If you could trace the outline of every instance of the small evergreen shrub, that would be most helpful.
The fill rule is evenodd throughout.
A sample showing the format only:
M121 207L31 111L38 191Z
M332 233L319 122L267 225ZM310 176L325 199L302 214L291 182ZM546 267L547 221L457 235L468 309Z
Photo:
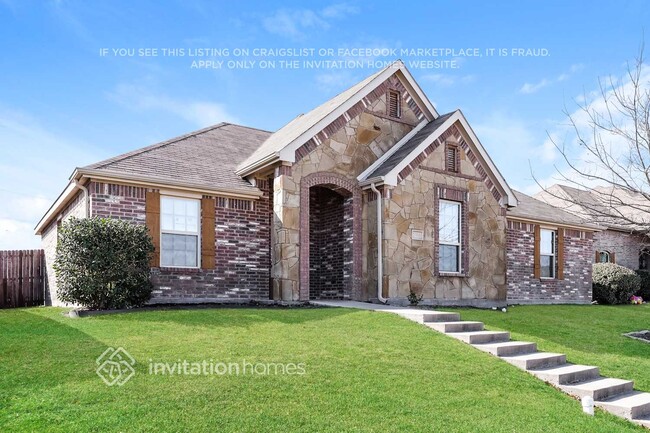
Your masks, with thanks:
M141 306L151 297L152 285L149 279L150 260L154 247L146 226L120 220L104 218L92 218L80 219L72 218L63 224L60 230L54 267L57 280L58 296L64 302L77 304L90 309L115 309Z
M635 271L613 263L597 263L593 265L593 299L600 304L626 304L630 302L630 298L639 291L641 278L637 275Z
M635 295L642 298L646 301L650 300L650 271L646 270L637 270L636 272L640 278L640 288Z

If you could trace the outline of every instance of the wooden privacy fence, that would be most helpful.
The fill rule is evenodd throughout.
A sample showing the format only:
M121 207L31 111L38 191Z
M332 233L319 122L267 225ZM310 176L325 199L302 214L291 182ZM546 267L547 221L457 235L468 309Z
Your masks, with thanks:
M14 251L0 251L0 308L9 308L44 305L44 301L45 271L43 250L18 250Z

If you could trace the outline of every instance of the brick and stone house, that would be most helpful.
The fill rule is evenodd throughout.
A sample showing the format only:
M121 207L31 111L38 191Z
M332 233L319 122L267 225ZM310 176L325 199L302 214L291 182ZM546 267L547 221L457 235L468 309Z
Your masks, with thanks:
M274 132L223 123L75 170L65 190L35 228L46 250L50 299L56 305L56 280L52 271L58 227L66 218L94 216L125 219L149 227L156 249L150 274L155 287L153 302L209 302L213 301L343 299L405 303L410 292L424 297L424 303L489 306L517 302L590 302L591 267L583 259L593 256L592 235L598 228L525 195L512 191L460 110L440 115L399 60Z
M583 219L595 222L604 229L594 235L594 251L591 261L596 263L611 262L635 270L641 269L646 270L650 269L650 242L647 237L647 227L650 222L650 210L647 199L623 190L602 187L598 187L591 190L580 189L564 185L556 184L535 195L536 198L557 207L560 207ZM611 212L612 202L617 203L624 202L627 206L616 206L617 211ZM624 218L614 219L609 215L621 214ZM611 200L612 195L616 196L616 200Z

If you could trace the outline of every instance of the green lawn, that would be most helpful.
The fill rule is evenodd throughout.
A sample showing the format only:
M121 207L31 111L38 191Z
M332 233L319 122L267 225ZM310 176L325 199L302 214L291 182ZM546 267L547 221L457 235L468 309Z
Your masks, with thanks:
M0 310L0 431L192 431L345 432L349 431L414 432L606 432L645 431L622 420L600 412L593 418L583 415L579 403L504 362L422 326L390 314L342 309L232 309L170 310L73 319L62 316L59 308ZM650 309L550 308L513 309L507 315L463 310L463 318L479 317L514 330L521 324L521 332L539 327L549 332L533 335L543 349L546 344L587 355L586 344L604 360L612 360L611 370L636 363L636 374L619 374L647 384L648 347L631 348L642 344L626 340L584 343L585 336L610 335L582 327L591 323L610 328L624 326L626 331L640 326ZM197 361L305 363L305 375L155 376L148 374L149 358L156 362ZM137 359L137 374L122 387L107 387L95 373L95 359L109 346L122 346ZM562 325L569 313L582 317L573 324L553 329L553 323ZM603 311L608 317L592 320ZM624 348L623 356L612 353Z
M650 392L650 344L624 337L623 333L650 329L650 305L594 306L563 305L559 306L511 306L506 314L499 311L471 309L448 309L460 312L462 320L474 320L483 321L489 330L509 330L513 339L537 342L539 350L551 352L566 353L568 362L599 366L601 375L631 380L635 380L635 389Z

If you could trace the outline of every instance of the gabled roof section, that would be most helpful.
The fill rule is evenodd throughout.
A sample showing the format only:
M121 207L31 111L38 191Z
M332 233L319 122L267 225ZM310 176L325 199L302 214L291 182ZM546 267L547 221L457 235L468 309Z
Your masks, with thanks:
M88 171L93 173L102 172L146 179L154 179L160 182L184 182L189 185L211 189L241 190L242 192L256 190L255 186L235 174L236 166L262 144L271 134L270 132L228 123L221 123L203 129L111 158L79 169L80 172Z
M468 143L461 137L460 144L479 173L484 176L495 198L504 205L511 206L518 206L516 197L503 177L496 167L483 146L460 110L457 110L439 117L423 126L419 126L417 132L408 136L397 144L359 176L358 180L363 184L368 184L374 182L395 186L414 169L447 138L452 135L461 136L455 125L460 125L468 136L470 142Z
M580 228L584 228L599 231L605 228L586 221L571 213L518 191L513 191L519 203L517 207L508 209L506 216L519 219L540 222L546 222L563 226L570 226Z
M358 103L378 86L387 80L391 75L396 74L423 112L428 120L432 120L438 117L438 113L414 79L404 64L399 60L370 76L316 108L297 117L274 133L256 150L237 167L237 175L246 176L261 168L280 160L282 161L295 162L295 150L313 137L353 106Z

